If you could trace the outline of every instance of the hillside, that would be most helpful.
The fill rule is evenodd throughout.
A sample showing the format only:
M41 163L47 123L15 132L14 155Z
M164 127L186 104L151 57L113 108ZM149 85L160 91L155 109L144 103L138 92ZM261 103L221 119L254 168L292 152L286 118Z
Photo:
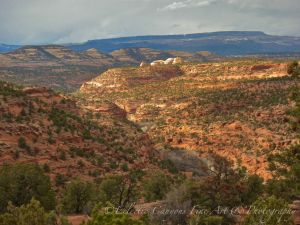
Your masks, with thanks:
M295 141L295 137L286 120L286 112L291 106L289 99L292 88L298 85L298 81L288 76L286 72L287 64L271 61L248 61L247 60L217 63L183 64L179 66L161 66L110 70L89 82L82 85L79 94L85 105L97 105L97 100L108 99L127 112L127 118L137 124L148 134L158 149L182 149L201 158L205 157L208 153L213 152L233 160L238 164L242 164L252 173L256 173L266 178L270 177L267 167L267 157L269 153L280 151L288 147Z
M219 56L206 52L193 54L184 52L165 51L161 51L143 48L139 49L124 49L113 52L110 54L103 53L93 48L79 53L58 45L48 45L44 46L26 46L11 52L4 54L0 54L0 79L3 80L29 86L35 85L48 87L56 90L69 92L77 90L83 83L95 77L100 73L110 68L125 66L137 66L143 61L148 63L157 60L180 56L187 61L196 61L201 62L221 59Z
M84 51L90 48L95 48L106 53L125 48L148 48L165 51L168 50L173 50L189 52L209 51L221 55L245 55L253 53L269 53L292 52L300 52L300 37L292 37L268 35L262 32L240 31L229 31L227 32L218 32L180 35L161 35L130 37L94 40L88 41L82 44L70 44L66 46L76 51Z
M0 82L0 164L37 163L42 166L50 176L54 184L58 176L65 181L79 177L85 180L91 180L111 174L125 173L129 170L157 168L152 161L158 157L157 153L149 138L134 125L125 119L125 112L112 103L104 102L91 112L89 109L80 108L74 100L45 88L21 88L5 82Z
M0 223L6 225L10 221L23 221L23 217L15 217L9 202L13 201L15 211L35 213L46 221L51 218L54 224L67 224L78 225L85 221L99 221L101 225L108 210L121 210L121 213L110 213L108 221L127 219L123 224L130 224L132 219L139 224L160 224L164 219L172 224L182 224L203 218L190 211L200 202L208 210L214 210L218 207L247 207L260 203L262 194L267 196L265 201L276 201L279 197L284 199L274 203L287 207L297 193L298 181L293 182L298 171L299 135L299 80L297 76L300 65L276 61L236 61L221 62L160 64L110 69L99 76L83 84L78 92L68 96L40 87L22 87L0 81L0 180L1 192L6 196L1 203ZM204 221L217 218L230 224L239 224L250 216L242 211L232 213L205 215ZM163 214L165 206L175 211L179 208L188 209L179 215ZM104 57L91 49L90 54ZM281 173L289 179L277 179ZM55 52L56 58L64 56ZM163 210L153 214L157 208Z

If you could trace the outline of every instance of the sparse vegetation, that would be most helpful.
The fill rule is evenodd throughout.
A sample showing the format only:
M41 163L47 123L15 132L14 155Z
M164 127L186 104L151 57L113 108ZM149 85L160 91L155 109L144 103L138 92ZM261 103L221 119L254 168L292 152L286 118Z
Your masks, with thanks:
M114 224L123 225L145 225L141 220L133 219L128 215L120 213L121 214L117 214L113 212L109 213L107 213L105 209L100 207L95 208L92 214L92 218L84 225L99 225L97 224L106 225L110 225Z
M268 225L291 225L293 224L291 220L290 214L288 212L289 210L287 202L281 199L271 196L272 197L264 198L260 198L253 204L253 208L258 209L264 209L266 213L257 213L253 210L251 211L249 215L247 215L243 224L246 225L252 225L263 224L261 223Z
M297 61L295 61L293 62L288 65L288 69L287 70L288 74L292 75L293 76L298 77L300 74L300 69L299 62Z
M24 93L22 91L20 86L17 86L7 82L1 81L0 82L0 95L6 96L10 96L19 97L24 96Z
M294 95L295 107L288 115L284 114L291 104L289 98L293 93L292 87L298 85L298 80L288 76L281 77L276 69L269 65L257 65L258 62L246 62L233 61L216 64L194 64L171 68L156 68L144 75L134 68L126 68L124 77L141 79L136 82L123 80L126 84L124 90L104 91L99 100L94 93L87 94L75 104L73 100L68 100L54 93L46 93L41 99L23 94L22 90L11 86L0 94L1 135L5 138L0 143L0 156L13 162L14 166L4 165L0 170L0 221L7 225L7 218L14 224L19 223L11 219L13 213L6 208L11 200L17 213L22 214L24 209L31 215L36 215L28 209L28 205L36 210L41 221L46 218L52 213L53 220L60 224L59 217L49 210L54 210L58 213L75 214L88 214L90 218L86 225L107 224L139 224L156 225L161 223L186 225L199 224L234 224L233 217L227 214L221 215L214 211L217 207L232 208L239 206L247 208L253 204L258 207L287 206L299 193L298 145L291 146L299 129L299 97ZM135 220L130 216L134 209L130 207L135 203L161 206L171 209L185 209L189 211L196 205L213 213L209 215L196 215L182 214L177 216L163 215L147 215L145 220ZM129 211L128 215L112 213L108 214L103 213L106 206ZM260 217L249 213L244 224L255 224ZM118 106L130 111L128 118L132 117L135 122L128 121L123 114L119 115ZM103 104L103 99L117 103L112 112L109 104ZM42 167L30 164L18 165L16 161L27 162L38 162ZM269 154L271 173L267 168L266 158ZM153 82L144 81L157 74ZM287 125L287 121L292 122L292 129ZM91 108L100 109L96 114ZM271 196L279 197L285 200L278 200ZM179 152L184 150L185 154L180 156ZM170 72L175 73L166 78ZM287 145L289 150L283 151Z

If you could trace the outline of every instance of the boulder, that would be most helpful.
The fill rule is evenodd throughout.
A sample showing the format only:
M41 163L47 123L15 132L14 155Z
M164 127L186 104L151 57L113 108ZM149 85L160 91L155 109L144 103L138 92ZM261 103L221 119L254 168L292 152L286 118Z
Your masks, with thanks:
M164 64L166 65L170 65L173 64L174 60L174 58L167 58L169 59L165 60Z
M178 57L176 57L173 62L173 64L180 64L184 62L182 58Z
M147 63L143 61L142 61L140 65L140 67L143 67L147 66Z
M154 61L149 65L153 66L160 65L164 65L165 63L165 61L163 60L157 60L155 61Z

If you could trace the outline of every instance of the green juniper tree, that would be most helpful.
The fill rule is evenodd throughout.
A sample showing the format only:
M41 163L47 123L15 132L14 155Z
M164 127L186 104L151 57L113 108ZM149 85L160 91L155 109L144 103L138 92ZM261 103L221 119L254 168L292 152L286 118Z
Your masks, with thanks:
M55 193L52 189L49 177L45 175L42 168L35 164L18 164L16 165L4 165L0 170L0 212L5 212L7 208L9 202L16 206L20 206L30 202L33 197L40 202L43 207L47 210L51 210L55 208Z

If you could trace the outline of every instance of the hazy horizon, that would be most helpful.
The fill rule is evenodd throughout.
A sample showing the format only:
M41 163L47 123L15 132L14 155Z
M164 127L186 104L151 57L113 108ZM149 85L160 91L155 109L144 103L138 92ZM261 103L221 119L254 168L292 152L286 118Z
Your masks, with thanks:
M78 42L64 42L54 43L50 42L32 43L23 43L25 44L17 43L8 43L0 42L0 44L9 45L52 45L71 44L80 44L85 43L89 41L98 40L112 39L125 38L138 37L157 36L179 35L186 35L201 34L205 34L227 32L261 32L267 35L278 36L283 36L300 37L300 34L299 36L291 35L283 35L271 34L263 31L249 30L217 30L219 31L203 32L185 33L165 34L146 34L127 36L118 36L110 37L98 38L90 39Z

